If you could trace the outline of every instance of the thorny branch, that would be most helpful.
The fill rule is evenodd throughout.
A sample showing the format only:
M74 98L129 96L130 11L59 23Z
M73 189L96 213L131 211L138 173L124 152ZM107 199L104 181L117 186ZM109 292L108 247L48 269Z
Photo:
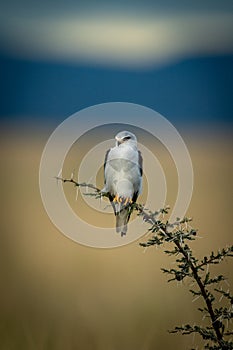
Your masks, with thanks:
M226 336L232 335L232 331L225 330L224 320L230 320L233 316L233 297L229 292L222 289L215 288L214 291L220 293L224 298L230 302L230 308L222 307L217 308L214 306L215 298L213 294L208 288L211 284L215 284L224 280L224 276L220 275L214 278L210 278L210 273L206 272L210 264L218 264L226 257L233 257L233 246L220 250L215 255L213 251L209 257L205 257L200 261L194 257L191 249L185 241L194 241L198 232L190 227L189 223L192 219L186 218L181 219L177 218L177 222L171 224L167 221L158 219L162 213L163 217L168 213L169 206L154 213L140 204L135 203L130 205L131 211L136 210L145 222L151 225L148 231L152 233L152 237L145 243L140 243L141 246L148 247L155 245L159 246L168 243L173 243L175 246L173 250L164 250L165 254L177 256L181 254L181 258L176 259L177 265L177 269L162 269L162 271L173 276L169 281L175 280L180 281L187 277L194 279L200 291L189 290L195 296L202 296L206 306L204 309L199 308L199 311L208 314L211 320L211 326L204 327L185 325L180 327L176 327L171 333L181 332L183 334L199 333L203 339L211 341L205 345L205 349L220 350L228 350L233 349L233 342L225 340ZM109 193L103 193L99 188L89 183L79 183L71 177L70 179L59 177L55 177L64 183L68 182L72 183L77 187L89 188L93 190L95 198L104 197L109 198Z
M228 350L233 348L233 342L224 340L224 336L230 335L232 332L225 331L224 319L230 320L233 316L232 304L233 298L229 292L225 292L221 290L215 289L215 291L221 292L224 297L230 301L230 309L224 308L214 308L215 296L208 290L207 286L224 280L224 276L220 275L211 279L208 271L203 278L198 271L202 271L210 264L218 264L225 257L233 257L233 246L223 249L216 254L212 252L209 258L205 257L200 263L192 254L190 247L185 242L185 240L194 240L196 235L196 230L191 229L187 229L187 223L191 220L186 218L177 221L178 228L172 231L168 230L171 226L168 222L164 223L155 220L151 229L152 232L156 232L157 234L146 242L139 245L146 247L153 245L159 245L166 242L173 242L176 248L172 251L166 251L164 252L170 255L183 255L182 259L176 259L178 269L170 269L172 270L161 269L166 273L170 274L174 276L171 280L182 280L186 277L190 277L194 279L199 287L199 291L189 290L195 296L202 296L206 305L206 309L200 309L200 311L205 312L210 316L212 326L203 330L203 328L198 326L193 327L189 325L175 328L174 332L182 332L182 334L188 334L196 332L200 334L205 339L211 340L214 344L218 343L218 347L207 344L205 348ZM185 223L186 223L185 228L180 225ZM163 234L161 236L161 226ZM158 237L158 232L160 237Z
M102 192L102 190L90 183L88 183L84 182L80 183L74 180L72 175L70 178L64 178L57 176L56 175L55 179L64 183L72 183L76 187L90 188L90 189L94 190L94 194L96 198L104 197L109 198L109 196L108 192ZM140 212L138 213L144 216L144 218L143 216L144 221L152 223L154 222L152 219L152 213L146 211L146 209L144 209L143 205L136 203L132 203L134 204L130 204L131 209Z
M84 183L79 183L72 178L74 177L69 178L69 179L56 176L55 179L58 180L62 181L63 183L70 182L68 183L72 183L77 187L83 187L92 189L96 192L96 196L97 195L101 194L103 196L107 196L108 198L107 194L103 193L101 193L101 190L92 184L83 182Z

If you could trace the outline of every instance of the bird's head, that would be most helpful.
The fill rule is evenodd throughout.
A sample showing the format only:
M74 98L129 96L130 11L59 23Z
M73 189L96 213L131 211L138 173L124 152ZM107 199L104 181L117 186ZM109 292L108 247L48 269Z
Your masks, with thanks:
M137 145L137 140L136 136L132 133L128 131L121 131L115 136L116 142L116 146L120 146L122 144L126 144L126 143L134 145Z

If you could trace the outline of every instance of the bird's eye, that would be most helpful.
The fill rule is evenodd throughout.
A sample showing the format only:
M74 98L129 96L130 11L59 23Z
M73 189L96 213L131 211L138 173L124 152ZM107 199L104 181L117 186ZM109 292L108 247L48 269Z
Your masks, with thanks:
M126 141L132 138L129 136L127 136L123 138L123 141Z

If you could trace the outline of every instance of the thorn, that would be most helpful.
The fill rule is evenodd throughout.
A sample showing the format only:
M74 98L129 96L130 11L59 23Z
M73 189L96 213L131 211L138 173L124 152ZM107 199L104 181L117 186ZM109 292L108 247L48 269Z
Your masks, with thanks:
M200 298L200 295L197 296L197 297L192 300L192 302L194 302Z
M60 178L62 174L62 167L59 171L57 176L56 177L55 176L57 185L58 187L58 183Z
M57 176L58 178L61 177L62 173L62 168L61 168Z
M79 189L77 185L76 190L76 194L75 199L77 202L79 191Z

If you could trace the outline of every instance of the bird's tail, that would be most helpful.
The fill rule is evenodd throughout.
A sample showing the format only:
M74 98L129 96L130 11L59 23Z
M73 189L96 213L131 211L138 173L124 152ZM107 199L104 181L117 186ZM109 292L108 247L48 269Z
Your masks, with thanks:
M121 233L121 237L122 236L126 235L127 229L127 224L129 220L131 214L129 208L129 207L125 208L124 208L120 211L115 214L116 216L116 231L117 233Z

